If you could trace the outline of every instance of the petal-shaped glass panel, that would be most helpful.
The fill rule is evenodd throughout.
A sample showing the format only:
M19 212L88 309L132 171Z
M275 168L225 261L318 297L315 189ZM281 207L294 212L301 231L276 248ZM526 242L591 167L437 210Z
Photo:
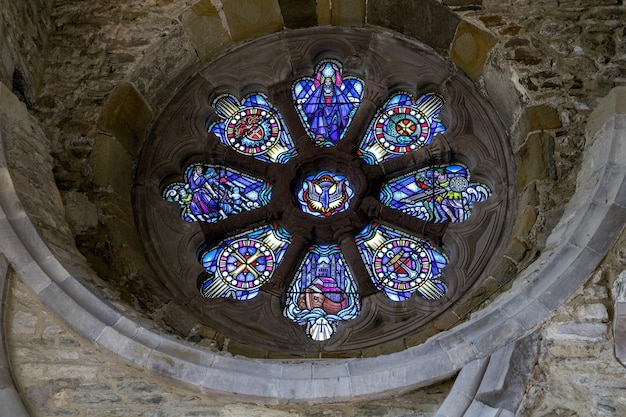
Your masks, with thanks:
M274 224L245 232L225 240L215 247L201 254L200 260L204 268L210 277L203 282L200 289L201 294L206 297L228 297L240 300L251 299L258 295L260 287L271 279L274 272L280 263L291 241L291 235L287 230L280 226Z
M402 92L394 95L381 107L371 123L364 137L359 145L357 153L367 164L375 165L386 160L423 147L431 143L433 136L446 129L439 119L438 115L444 103L443 97L435 93L425 94L416 101L409 93Z
M308 336L317 341L325 341L335 333L337 326L337 322L354 319L359 314L360 308L359 298L355 282L338 245L314 245L309 248L307 254L287 292L286 305L284 311L285 316L300 325L306 325L306 331Z
M163 192L163 198L168 201L177 202L181 207L181 218L189 222L197 221L216 222L229 216L245 211L249 211L266 205L270 202L272 185L267 182L231 169L216 165L194 164L186 168L185 183L178 182L168 185Z
M221 120L209 126L208 131L214 133L224 145L229 146L241 154L248 155L265 162L272 163L285 163L296 155L296 150L292 139L278 111L268 103L266 97L261 94L254 94L247 96L241 104L233 95L226 94L218 97L213 101L213 106Z
M470 172L465 166L458 164L451 165L433 166L421 169L391 180L382 185L380 195L381 202L387 206L428 222L440 223L445 221L456 222L465 221L470 216L473 203L485 201L491 195L491 191L486 185L479 183L470 183Z
M324 60L317 65L314 78L310 77L303 77L293 83L292 90L292 97L301 120L310 138L314 140L316 145L322 147L331 147L343 138L360 104L363 91L363 81L354 77L342 77L342 65L336 60Z
M441 298L447 290L445 283L441 280L442 270L448 262L445 255L432 247L428 242L380 224L373 222L364 228L355 238L356 243L364 263L373 282L377 288L385 293L388 298L394 301L405 301L417 292L424 299L435 300Z

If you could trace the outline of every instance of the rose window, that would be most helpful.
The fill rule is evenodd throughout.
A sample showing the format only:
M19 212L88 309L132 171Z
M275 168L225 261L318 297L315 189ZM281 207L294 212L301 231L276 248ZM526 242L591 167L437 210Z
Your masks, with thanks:
M424 67L425 55L433 66L443 64L422 50L385 39L420 64L396 65L401 76L413 65L413 82L395 83L374 65L384 66L388 60L377 57L368 71L359 71L351 54L336 58L317 58L324 50L305 58L301 55L297 64L277 55L275 66L289 69L269 71L248 84L245 77L235 83L228 67L235 65L240 73L261 71L258 66L243 63L241 50L208 66L163 113L168 116L153 130L154 144L145 153L139 190L161 174L158 186L163 201L162 226L146 227L157 242L154 262L169 270L186 289L191 279L204 301L190 297L190 312L202 322L233 338L277 352L345 351L371 345L366 339L392 340L412 335L463 295L478 279L489 258L475 249L475 240L497 236L505 223L498 213L509 197L504 192L507 169L498 166L498 157L490 154L490 141L499 140L500 130L482 127L486 121L468 116L478 108L464 90ZM171 126L176 117L190 120L183 130ZM194 275L189 256L202 268ZM481 246L493 249L493 242L485 241ZM385 48L378 45L376 52L382 55ZM483 214L474 220L476 209Z

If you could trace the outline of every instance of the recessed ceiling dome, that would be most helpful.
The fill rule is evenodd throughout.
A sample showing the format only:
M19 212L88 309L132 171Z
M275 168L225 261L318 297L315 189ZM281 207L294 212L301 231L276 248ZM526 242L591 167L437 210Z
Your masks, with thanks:
M467 294L488 275L492 260L508 234L512 167L507 139L494 112L468 79L428 48L399 37L367 30L331 28L288 32L247 43L208 64L183 86L162 112L145 144L136 174L135 208L148 258L157 273L149 285L167 289L168 301L179 305L204 333L214 332L244 347L246 355L363 356L403 349L414 344L422 332L433 333L432 320ZM167 322L176 330L176 320Z

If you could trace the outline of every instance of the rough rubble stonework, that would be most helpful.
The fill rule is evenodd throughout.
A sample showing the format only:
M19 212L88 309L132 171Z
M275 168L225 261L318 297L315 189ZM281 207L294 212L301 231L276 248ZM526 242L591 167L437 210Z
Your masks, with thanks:
M626 11L621 0L585 0L429 1L419 16L408 19L399 7L413 2L390 0L306 2L302 10L293 8L295 1L262 0L238 1L151 0L115 3L65 0L0 2L0 133L15 193L48 247L69 271L82 277L87 286L137 320L154 320L155 329L175 329L176 335L205 346L228 350L230 342L211 329L195 327L179 306L161 303L159 289L146 288L142 277L151 274L135 232L130 186L139 146L172 93L204 64L241 42L292 28L320 25L353 26L396 31L432 46L475 80L487 98L494 104L509 134L517 166L517 209L513 229L499 264L475 292L437 320L432 331L444 330L466 319L515 284L515 278L546 250L546 240L573 194L586 143L585 132L590 114L613 88L626 85ZM381 399L358 399L327 405L286 404L239 398L189 387L129 364L98 347L66 325L21 281L25 271L1 273L8 281L0 341L7 342L10 366L0 363L0 396L5 392L7 369L31 416L297 416L434 416L450 390L454 380L415 391L383 395ZM614 358L612 332L613 305L612 283L626 267L623 235L588 282L539 329L539 356L517 415L539 417L626 416L624 369ZM430 25L441 23L441 36L410 25L421 18ZM258 9L264 13L242 13L238 3ZM416 335L415 346L432 334ZM13 243L5 241L1 248L8 254Z

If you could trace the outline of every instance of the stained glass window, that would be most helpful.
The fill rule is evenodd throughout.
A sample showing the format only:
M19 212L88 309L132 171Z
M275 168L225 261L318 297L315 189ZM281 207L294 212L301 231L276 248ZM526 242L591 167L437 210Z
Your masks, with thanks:
M332 147L343 139L361 102L365 82L353 77L343 77L341 62L326 59L317 65L314 76L300 78L290 85L293 105L309 136L320 149L299 156L283 118L262 93L248 95L241 102L232 94L219 95L212 103L219 120L208 127L222 144L267 164L268 169L257 171L259 178L220 165L194 164L185 170L185 181L169 184L163 192L163 199L179 203L183 220L214 223L236 214L269 206L276 194L281 195L277 210L266 209L255 219L264 218L271 224L262 227L227 222L202 226L206 238L214 231L229 236L209 249L200 251L199 259L205 271L199 281L200 293L207 298L253 299L272 278L292 241L293 232L302 248L308 248L301 263L287 262L282 301L284 317L303 327L308 339L318 342L329 340L343 323L357 318L361 311L360 284L371 288L368 280L391 301L402 302L411 299L420 302L444 300L449 290L443 272L449 258L427 238L423 227L408 232L385 216L387 206L429 223L460 222L468 219L474 203L486 201L493 193L486 185L470 181L469 168L457 163L423 167L407 173L405 169L385 164L388 160L429 145L434 136L447 130L438 117L445 101L441 95L429 92L416 99L408 92L396 92L375 112L363 136L354 140L353 147ZM339 246L347 238L357 245L347 260ZM354 266L367 269L367 277L353 277ZM380 165L375 170L364 165ZM277 169L269 164L283 164ZM348 216L334 216L348 211Z
M298 324L306 326L306 332L312 340L321 341L329 339L336 331L338 322L354 319L360 311L359 298L356 284L338 245L314 245L309 248L307 254L287 292L286 305L284 311L285 316Z
M439 119L438 115L444 103L442 96L434 93L425 94L415 101L410 93L401 92L392 96L379 111L372 121L363 139L359 145L358 152L367 164L375 165L391 158L419 149L430 144L434 135L445 131L445 127Z
M347 178L339 174L334 174L328 171L322 171L314 175L307 176L298 190L297 195L301 210L316 217L327 217L346 210L354 193Z
M421 169L391 180L381 186L380 201L387 206L428 222L440 223L445 221L458 222L465 221L470 215L473 203L485 201L491 195L491 191L486 185L479 183L470 183L470 172L465 166L457 164L434 166Z
M319 63L315 70L315 77L304 77L294 82L292 89L292 97L301 120L306 129L308 134L318 147L332 147L343 138L360 104L363 91L363 81L353 77L342 77L342 66L340 62L333 60L327 60Z
M292 139L278 111L271 106L263 94L254 94L247 96L241 104L234 95L227 94L217 97L212 104L221 120L212 124L208 130L216 135L224 145L229 146L240 153L251 156L264 162L277 163L285 163L296 155L296 150Z
M234 170L215 165L199 164L192 164L185 171L185 182L176 182L167 186L163 192L163 198L169 201L178 203L181 207L181 217L188 222L198 221L215 222L243 211L249 211L267 205L271 198L271 185L265 181L253 177Z
M202 265L210 276L201 284L201 292L203 296L212 298L219 297L227 297L239 300L245 300L253 298L258 295L260 287L271 279L273 274L280 263L291 241L291 234L282 227L275 224L243 233L227 239L223 241L215 247L203 253L200 258Z
M417 292L424 299L436 300L442 297L447 291L447 287L441 279L442 270L448 262L444 254L435 249L426 241L383 225L373 222L364 228L355 238L360 253L375 286L386 294L388 298L394 301L405 301Z

